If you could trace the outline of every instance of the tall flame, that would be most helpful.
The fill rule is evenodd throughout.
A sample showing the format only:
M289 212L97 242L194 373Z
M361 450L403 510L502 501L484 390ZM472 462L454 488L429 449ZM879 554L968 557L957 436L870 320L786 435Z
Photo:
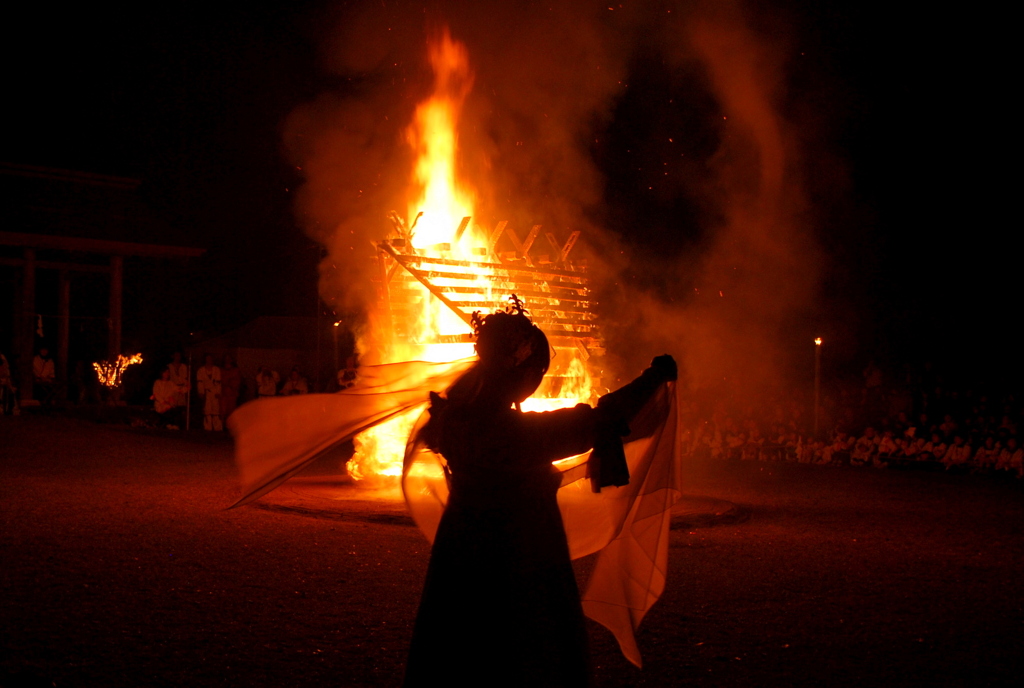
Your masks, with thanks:
M408 225L413 226L412 245L419 250L442 244L452 244L462 219L473 215L473 193L459 181L457 173L458 123L464 101L472 87L473 78L465 45L452 39L445 28L428 46L429 58L434 74L432 94L417 106L412 122L405 132L407 142L413 150L415 161L411 183L412 199L408 206ZM408 346L399 347L396 342L390 342L383 362L410 360L449 361L474 355L472 344L427 344L432 335L468 334L471 330L461 319L422 288L422 309L412 330L416 332ZM355 454L347 467L350 476L357 480L383 476L392 477L401 475L405 443L415 419L413 414L406 414L363 432L355 438ZM462 243L472 242L472 232L465 232Z
M462 279L455 280L441 276L432 281L436 288L454 287L457 281L463 290L469 278L475 299L497 305L509 295L494 288L494 272L480 265L469 265L471 258L488 252L486 236L474 225L455 237L465 219L473 217L475 195L472 189L461 181L458 174L458 126L463 104L474 82L465 45L452 39L446 28L429 45L429 57L434 75L432 94L417 106L412 122L404 134L415 156L406 224L410 229L412 246L420 256L439 258L444 256L462 258L465 264L445 263L444 271L459 274ZM385 351L379 352L382 362L397 362L406 360L451 361L475 355L473 343L452 341L472 332L467 322L417 282L408 287L417 292L417 313L409 315L408 330L412 333L405 342L389 341ZM403 415L363 432L355 438L355 454L346 467L355 480L401 476L405 444L416 418L414 413ZM590 400L590 377L585 365L573 352L571 361L560 365L564 372L556 389L541 389L547 399L531 399L523 404L524 410L548 410Z
M414 218L423 213L416 225L412 244L417 248L451 242L462 218L473 216L473 195L458 179L456 169L458 146L458 123L464 101L472 87L473 78L465 45L452 39L447 29L430 45L429 56L434 74L433 94L417 106L412 123L406 132L406 139L415 154L413 185L420 193L409 205L408 218Z

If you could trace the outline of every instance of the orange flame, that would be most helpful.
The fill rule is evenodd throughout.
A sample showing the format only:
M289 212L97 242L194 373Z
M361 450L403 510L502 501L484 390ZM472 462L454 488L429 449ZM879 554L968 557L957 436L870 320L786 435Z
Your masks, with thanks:
M465 44L453 41L446 28L437 40L430 45L429 56L434 73L434 87L432 95L417 106L412 123L405 133L416 158L412 183L419 192L418 196L409 206L408 218L423 213L416 224L413 245L417 248L451 242L462 218L473 216L473 194L457 179L456 166L458 150L458 124L463 103L474 83Z
M474 214L475 192L459 179L457 168L458 152L458 127L463 104L472 87L473 77L465 44L453 40L446 29L429 46L429 56L435 77L431 95L417 106L405 138L416 156L411 184L413 200L407 206L412 246L419 257L457 258L467 262L488 252L487 236L474 225L455 237L460 225ZM411 335L405 342L387 341L381 362L412 360L443 362L474 356L475 348L466 336L473 332L467 322L418 283L409 287L417 292L419 311L408 316ZM401 475L405 445L417 415L415 411L370 429L355 437L355 454L346 467L354 480L379 479L390 481ZM522 405L524 410L550 410L590 400L590 375L575 352L557 389L547 389L547 399L529 399ZM445 263L443 272L472 275L473 300L498 306L509 294L497 282L493 271L478 265L454 265ZM468 280L438 277L431 281L438 290L459 286L465 290Z

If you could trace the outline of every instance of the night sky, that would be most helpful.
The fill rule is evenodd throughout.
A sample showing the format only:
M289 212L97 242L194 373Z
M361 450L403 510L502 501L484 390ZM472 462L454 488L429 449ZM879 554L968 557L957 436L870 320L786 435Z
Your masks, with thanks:
M748 2L751 26L768 34L784 29L788 42L785 72L789 96L779 109L815 145L806 159L813 223L827 263L814 317L822 334L841 333L844 343L835 353L852 370L874 355L891 364L935 359L957 374L1008 378L1020 374L1019 348L1009 340L1020 314L1019 251L1010 235L1017 221L1005 215L1010 179L1000 166L1003 122L994 72L1000 63L970 19L894 13L891 3L791 0ZM139 178L144 199L171 229L161 241L209 248L201 267L207 294L194 325L216 331L261 314L314 315L318 247L296 226L291 193L302 182L281 151L283 119L299 105L326 91L353 89L323 71L318 58L328 22L354 3L291 2L232 10L203 6L164 5L120 10L91 5L56 11L51 7L19 8L5 23L5 133L0 160ZM637 246L638 256L684 256L700 250L713 219L683 190L653 196L643 193L664 152L649 143L682 130L694 176L716 145L715 103L698 77L672 73L640 42L630 62L630 89L616 103L591 152L605 179L604 206L596 220ZM632 236L631 226L682 227L679 231Z

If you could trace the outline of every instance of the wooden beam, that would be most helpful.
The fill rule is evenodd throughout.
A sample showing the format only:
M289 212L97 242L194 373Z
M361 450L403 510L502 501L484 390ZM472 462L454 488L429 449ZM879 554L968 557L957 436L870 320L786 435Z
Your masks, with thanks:
M524 241L522 245L522 254L527 263L532 266L533 262L529 254L531 248L541 229L542 225L534 225Z
M452 242L453 245L457 245L469 225L471 218L469 217L463 217L457 229Z
M110 265L100 265L76 263L71 263L56 261L35 261L36 269L51 269L60 271L77 272L102 273L105 274L110 272ZM25 260L21 258L0 257L0 265L15 267L21 267L25 264Z
M9 246L17 246L40 249L49 249L128 256L167 257L199 257L205 253L205 249L186 247L103 240L73 237L10 232L0 231L0 245Z
M466 324L472 326L471 316L466 314L454 304L442 293L425 277L421 275L419 271L407 265L403 265L404 268L436 297L454 313L460 317ZM385 242L381 242L378 246L398 261L398 255L392 247Z
M508 224L508 220L504 221L499 221L496 225L488 240L488 244L487 246L488 252L493 253L498 240Z
M569 254L574 247L581 233L578 230L571 233L566 243L561 250L558 262L564 264L566 261Z
M551 268L543 268L488 262L482 262L403 254L397 253L399 262L423 265L432 264L449 266L472 267L502 273L520 273L540 276L546 278L556 276L585 282L589 280L588 274L582 270L574 270Z

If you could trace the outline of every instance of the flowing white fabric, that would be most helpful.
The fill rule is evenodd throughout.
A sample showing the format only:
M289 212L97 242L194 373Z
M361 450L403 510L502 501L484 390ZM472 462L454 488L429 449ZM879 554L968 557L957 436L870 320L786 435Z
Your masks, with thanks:
M261 398L240 407L229 417L228 426L235 439L235 455L244 494L231 508L246 504L273 490L324 453L371 427L426 404L431 390L444 390L474 363L474 358L449 363L409 362L361 368L358 384L337 394L319 394Z
M646 435L634 441L626 441L624 447L630 471L630 484L620 487L607 487L595 494L586 478L586 455L557 465L564 472L558 499L572 559L598 553L595 566L581 599L585 614L612 631L625 657L639 667L643 662L633 634L643 618L663 592L666 580L671 508L680 498L678 411L675 384L666 383L633 420L634 434ZM432 543L448 496L440 457L420 445L409 445L403 477L403 491L414 520Z
M675 384L666 383L633 420L634 435L641 438L624 443L631 483L594 493L586 476L586 455L556 464L564 474L558 498L572 559L598 553L596 563L582 599L585 614L608 628L615 636L626 659L641 667L641 656L634 637L635 629L665 588L671 508L680 498L678 411ZM431 391L442 392L475 362L474 358L447 364L413 362L363 368L357 385L338 394L264 398L241 407L230 417L229 426L236 439L236 456L245 494L234 506L245 504L274 489L326 451L367 428L426 404ZM414 521L432 543L449 494L440 458L418 443L409 442L403 474L403 491Z

